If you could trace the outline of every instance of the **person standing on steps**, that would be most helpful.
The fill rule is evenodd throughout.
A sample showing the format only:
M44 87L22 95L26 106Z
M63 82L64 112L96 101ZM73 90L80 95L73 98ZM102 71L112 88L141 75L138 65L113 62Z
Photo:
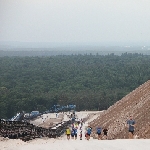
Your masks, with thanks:
M129 139L133 139L134 135L135 126L135 122L132 117L131 115L130 118L127 122L129 134Z

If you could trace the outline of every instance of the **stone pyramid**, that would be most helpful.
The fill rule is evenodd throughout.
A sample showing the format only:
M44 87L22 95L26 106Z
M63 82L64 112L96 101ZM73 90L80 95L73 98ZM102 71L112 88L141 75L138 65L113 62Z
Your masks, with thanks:
M91 135L95 138L97 137L96 132L96 128L99 126L108 128L108 139L124 139L128 138L128 132L127 119L128 121L130 115L132 115L136 123L134 135L139 138L144 138L149 139L150 137L150 80L149 80L131 92L106 110L103 111L96 119L89 123L89 124L93 129L93 135Z

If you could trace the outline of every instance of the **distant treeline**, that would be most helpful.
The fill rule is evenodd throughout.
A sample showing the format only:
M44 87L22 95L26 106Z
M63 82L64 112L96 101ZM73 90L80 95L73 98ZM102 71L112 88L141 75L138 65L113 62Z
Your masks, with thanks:
M63 55L91 55L89 54L96 55L106 55L114 53L116 55L122 55L122 53L127 53L125 52L131 53L135 53L147 55L150 55L150 51L148 47L143 48L139 47L92 47L88 46L90 47L74 47L50 48L22 48L6 49L0 48L0 57L4 57L6 56L10 57L15 56L24 57L28 56L30 57L34 57L38 56L39 57Z
M150 55L124 53L120 56L112 54L101 56L103 55L91 55L93 54L85 55L62 55L46 57L0 57L0 118L8 118L12 117L15 113L23 110L27 112L34 110L38 110L42 112L47 110L55 104L65 105L70 104L74 104L77 106L77 110L101 110L106 109L120 99L140 85L150 79Z

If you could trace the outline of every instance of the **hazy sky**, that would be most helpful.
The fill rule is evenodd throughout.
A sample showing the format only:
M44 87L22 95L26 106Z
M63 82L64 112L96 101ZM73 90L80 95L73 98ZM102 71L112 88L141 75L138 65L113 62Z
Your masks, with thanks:
M150 43L150 0L0 0L0 41L10 41L33 42L48 42L71 43L115 43L116 45L120 43L138 43L145 44Z

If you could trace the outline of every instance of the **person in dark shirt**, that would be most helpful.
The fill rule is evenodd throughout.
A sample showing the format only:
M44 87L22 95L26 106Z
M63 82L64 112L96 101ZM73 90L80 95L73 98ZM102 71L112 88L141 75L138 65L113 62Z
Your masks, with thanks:
M71 135L72 139L74 139L75 133L74 129L75 131L74 126L71 131Z
M78 131L77 128L78 130L77 126L75 129L74 127L74 131L75 141L77 139L77 135Z
M129 133L129 139L133 139L134 135L135 126L135 122L132 117L131 115L129 120L127 120L128 129Z
M104 137L106 140L107 138L108 129L106 128L103 129Z

